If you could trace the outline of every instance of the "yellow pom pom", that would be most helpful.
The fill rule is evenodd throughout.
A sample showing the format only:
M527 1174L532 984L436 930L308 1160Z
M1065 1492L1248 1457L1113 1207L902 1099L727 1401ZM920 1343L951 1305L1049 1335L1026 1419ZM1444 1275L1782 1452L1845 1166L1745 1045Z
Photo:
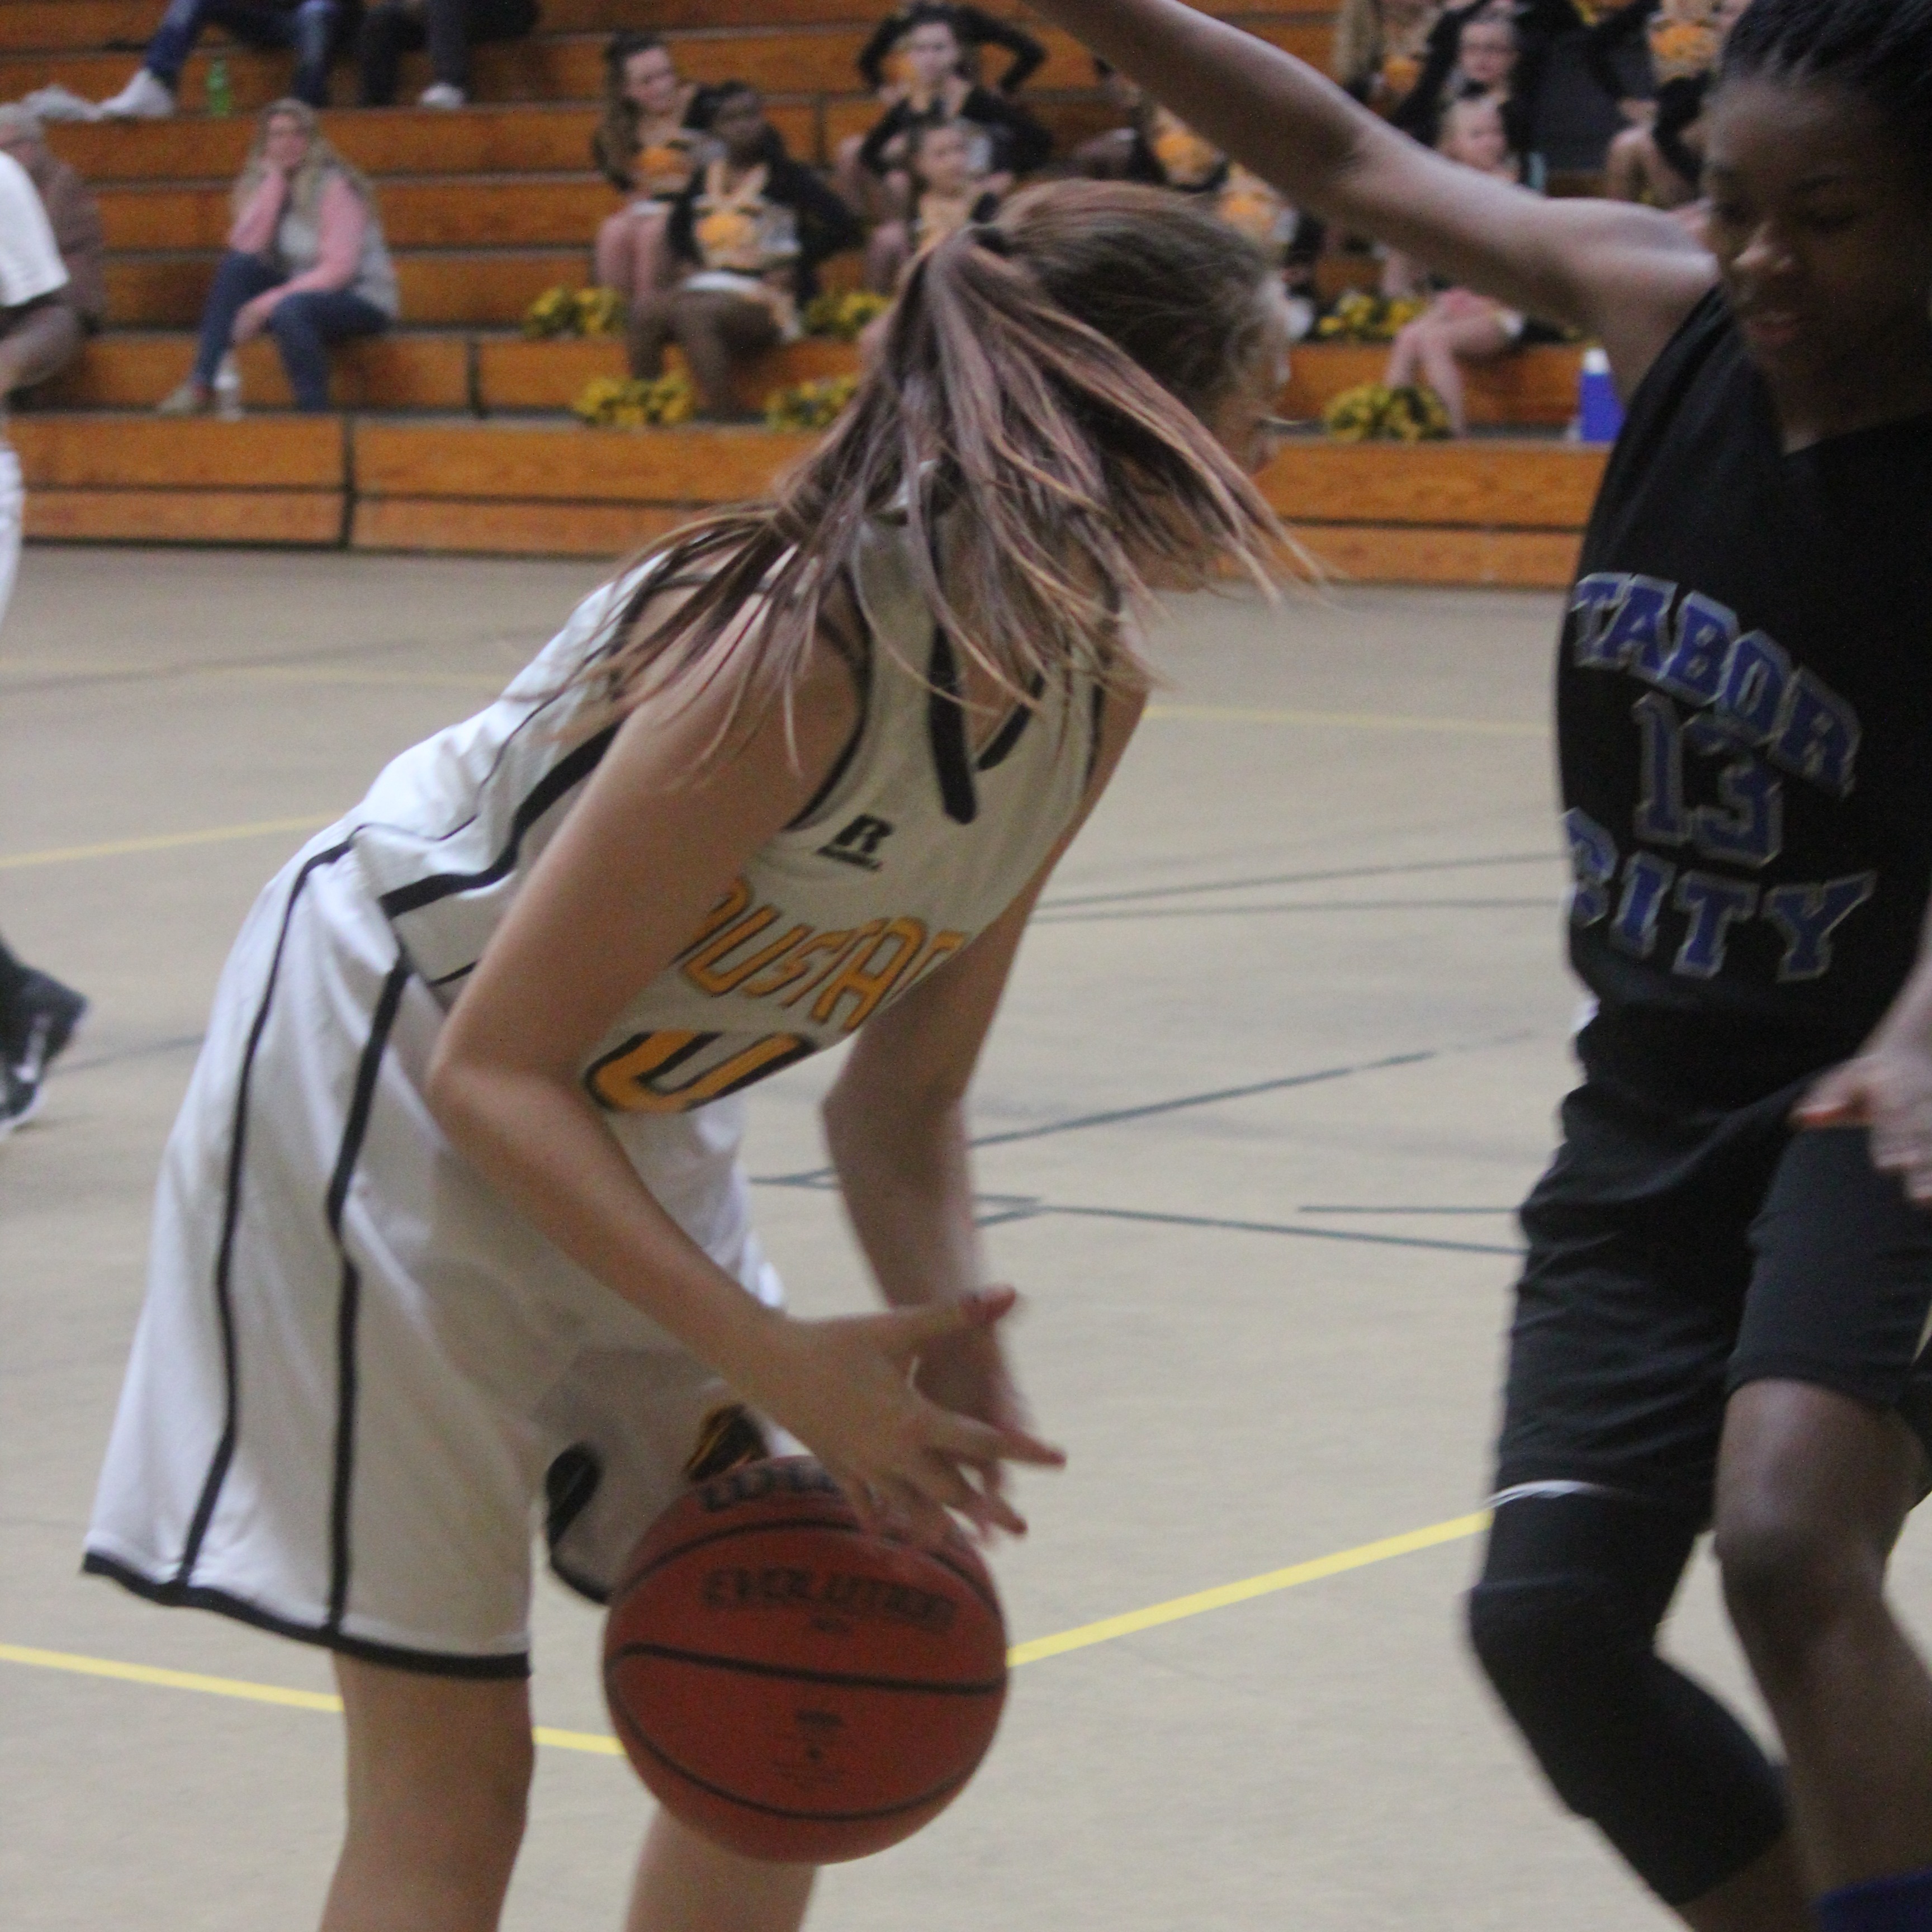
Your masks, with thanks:
M780 431L808 431L824 429L833 422L850 403L857 386L857 377L848 374L809 381L772 392L766 400L765 412L767 428Z
M560 286L546 290L530 304L524 317L523 332L530 339L547 339L575 332L578 325L577 298L572 290Z
M682 374L672 371L650 381L600 377L589 381L572 405L572 412L588 426L602 428L637 428L674 425L689 420L695 410L695 396L689 381Z
M1448 439L1451 435L1450 420L1442 398L1433 389L1425 386L1406 385L1389 391L1380 426L1380 434L1401 441L1417 442Z
M872 321L891 306L890 298L868 290L856 290L839 293L829 292L820 295L806 307L802 320L808 334L842 340L854 340Z
M1346 442L1361 442L1376 437L1388 404L1389 391L1379 382L1358 385L1340 392L1331 399L1323 413L1324 426L1330 438Z
M578 290L573 298L574 320L577 329L585 336L602 337L621 333L626 318L626 305L616 290L598 286Z

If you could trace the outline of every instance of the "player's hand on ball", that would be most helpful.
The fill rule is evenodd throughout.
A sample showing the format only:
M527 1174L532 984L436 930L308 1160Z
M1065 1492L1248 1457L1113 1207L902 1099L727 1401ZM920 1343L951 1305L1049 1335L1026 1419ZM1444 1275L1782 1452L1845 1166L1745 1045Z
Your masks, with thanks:
M1864 1127L1870 1130L1871 1157L1880 1171L1898 1175L1910 1198L1932 1206L1932 1047L1916 1042L1878 1044L1823 1076L1794 1112L1793 1121L1802 1128Z
M786 1324L786 1343L768 1388L753 1392L770 1412L812 1450L836 1479L868 1528L902 1529L923 1541L944 1538L954 1510L980 1527L1024 1534L1026 1525L1002 1495L997 1472L1004 1460L1060 1467L1064 1456L1012 1420L956 1412L922 1392L913 1379L915 1365L969 1336L986 1334L1015 1306L1014 1291L1000 1288L935 1306L894 1310L871 1316Z
M998 1326L988 1325L957 1332L926 1351L920 1359L914 1384L920 1392L944 1408L1002 1428L1028 1433L1033 1427L1031 1415L1008 1366ZM996 1462L980 1471L981 1484L994 1498L1004 1499L1005 1471ZM988 1513L974 1516L975 1525L985 1534L1000 1526Z

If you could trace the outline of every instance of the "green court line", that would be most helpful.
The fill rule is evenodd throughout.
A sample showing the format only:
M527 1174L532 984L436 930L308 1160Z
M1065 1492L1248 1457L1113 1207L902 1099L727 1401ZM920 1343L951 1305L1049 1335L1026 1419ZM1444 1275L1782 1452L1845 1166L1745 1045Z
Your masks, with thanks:
M1010 1666L1017 1667L1478 1534L1488 1525L1488 1512L1480 1511L1096 1622L1013 1646L1007 1653ZM316 1712L340 1712L342 1702L332 1694L0 1642L0 1663ZM533 1738L541 1746L606 1756L619 1755L621 1748L614 1736L536 1726Z

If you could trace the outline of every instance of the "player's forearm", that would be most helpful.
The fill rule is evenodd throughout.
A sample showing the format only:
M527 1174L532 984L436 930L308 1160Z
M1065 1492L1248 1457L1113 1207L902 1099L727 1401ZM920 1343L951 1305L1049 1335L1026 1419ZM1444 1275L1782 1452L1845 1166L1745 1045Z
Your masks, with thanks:
M984 1284L981 1250L973 1214L973 1186L963 1104L908 1108L902 1096L868 1096L842 1082L824 1109L827 1142L854 1231L886 1300L896 1306L922 1305L955 1299Z
M1914 968L1867 1043L1867 1052L1891 1047L1910 1047L1922 1052L1932 1048L1932 910L1929 910L1922 934L1918 956Z
M1153 93L1194 128L1268 179L1298 205L1346 219L1348 174L1364 146L1384 133L1381 124L1342 91L1308 65L1252 36L1174 0L1034 0L1034 7Z
M782 1322L720 1268L670 1220L587 1101L554 1078L500 1066L437 1058L426 1090L431 1111L453 1144L496 1192L568 1258L661 1326L748 1396L762 1393L775 1323Z

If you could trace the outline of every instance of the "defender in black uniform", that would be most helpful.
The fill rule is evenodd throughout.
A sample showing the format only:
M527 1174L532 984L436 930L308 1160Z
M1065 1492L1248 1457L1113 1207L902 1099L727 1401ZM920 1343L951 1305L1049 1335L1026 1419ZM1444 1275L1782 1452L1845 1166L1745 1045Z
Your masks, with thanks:
M1708 116L1708 253L1662 214L1606 202L1538 201L1408 144L1305 67L1172 0L1035 1L1300 205L1527 312L1599 335L1632 406L1591 526L1562 643L1558 696L1575 967L1596 998L1558 1155L1523 1211L1531 1244L1514 1328L1494 1529L1471 1622L1480 1658L1558 1790L1699 1932L1888 1932L1932 1927L1932 1680L1888 1612L1882 1586L1892 1543L1932 1469L1932 1379L1924 1348L1932 1294L1932 969L1923 943L1932 849L1932 0L1758 0L1732 34ZM1714 1526L1729 1604L1790 1760L1780 1773L1723 1707L1655 1654L1654 1635L1697 1536Z

